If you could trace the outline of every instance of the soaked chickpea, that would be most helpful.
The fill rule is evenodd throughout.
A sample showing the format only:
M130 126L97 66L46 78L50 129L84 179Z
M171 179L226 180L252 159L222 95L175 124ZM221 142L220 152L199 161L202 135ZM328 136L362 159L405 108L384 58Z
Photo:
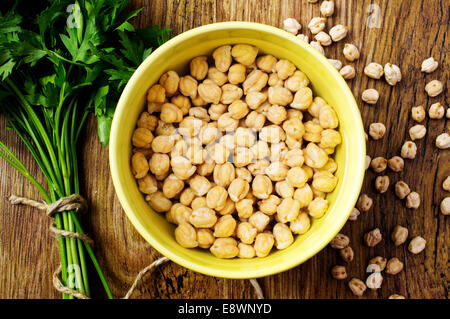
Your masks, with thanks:
M278 76L281 80L285 80L289 77L293 75L296 70L296 69L295 65L291 62L287 60L283 59L281 59L276 63L275 68L276 71Z
M289 167L286 165L280 162L273 162L268 165L265 169L265 173L271 180L276 182L284 180L286 178L289 171Z
M258 257L263 257L267 256L270 252L274 244L275 240L273 235L269 233L261 233L256 236L256 237L254 245L254 248Z
M238 178L233 180L230 184L228 188L229 198L235 202L237 202L242 199L246 196L250 188L250 187L249 183L241 178Z
M266 85L268 81L268 74L259 70L255 70L250 73L247 76L245 80L242 85L243 87L244 93L247 94L251 92L260 92Z
M295 94L292 102L290 105L292 108L300 110L307 110L311 105L313 101L313 95L312 90L308 87L301 87Z
M166 219L170 222L174 224L178 225L184 222L188 222L190 216L192 212L192 209L180 203L175 203L166 214Z
M234 154L233 161L234 164L236 168L244 167L245 166L249 165L252 161L254 156L252 151L248 148L244 147L236 147Z
M287 117L287 113L285 107L278 105L272 105L268 110L267 115L267 119L274 124L280 125Z
M310 142L307 146L304 151L305 164L312 168L320 168L324 166L327 162L328 160L328 156L323 149L322 149L314 143Z
M223 163L225 164L217 165L215 166L213 174L214 183L215 183L220 186L227 188L235 178L235 167L230 163Z
M274 225L273 229L273 233L275 241L275 245L277 249L284 249L291 245L293 243L294 239L291 231L289 227L285 224L281 223L278 223Z
M157 84L155 85L154 85L148 90L147 95L147 102L152 103L150 102L159 103L164 103L166 98L166 91L164 87L161 85Z
M228 80L227 74L223 72L220 72L217 68L213 67L209 67L208 72L207 79L211 80L220 87L225 84Z
M197 80L202 80L206 77L208 69L207 57L205 56L200 56L193 58L190 62L190 74Z
M274 56L270 55L263 55L265 56L261 56L256 59L256 63L257 67L265 72L270 73L274 72L276 71L275 67L277 62L277 60Z
M268 94L266 94L262 92L258 92L254 91L255 92L250 92L246 95L245 100L245 101L250 109L255 110L259 108L268 98Z
M189 217L189 221L194 227L199 228L208 228L212 227L216 224L217 220L217 217L214 211L208 207L200 207L195 209L194 209Z
M239 254L239 250L237 246L238 245L237 241L233 238L228 237L230 238L217 238L214 242L212 246L210 248L211 253L215 256L219 258L233 258L235 257Z
M268 176L264 175L256 175L253 180L252 185L252 193L256 198L261 199L267 199L272 192L273 191L273 187L272 182Z
M258 48L255 47L250 45L244 44L237 44L233 46L231 53L233 58L238 62L246 66L250 66L251 65L255 62L257 54L258 54Z
M151 144L154 138L153 134L152 133L149 129L145 128L137 128L134 132L132 138L132 142L133 146L140 148L147 148L147 149L151 147Z
M280 222L285 223L292 221L296 219L300 211L300 203L296 200L292 198L284 198L281 202L277 209L277 215Z
M162 189L164 195L168 198L173 198L177 195L183 190L184 186L184 181L180 179L173 174L170 174L164 181Z
M308 207L309 203L313 200L314 195L312 190L309 184L305 184L305 186L296 189L294 192L293 198L299 202L300 206L300 208L307 207Z
M161 108L160 119L166 123L177 123L181 122L183 118L183 114L181 110L175 105L171 103L164 103Z
M225 207L228 196L227 190L224 187L220 186L213 186L208 192L206 198L206 202L208 207L215 210L219 211Z
M186 188L181 192L180 199L180 203L186 206L189 206L192 202L195 197L195 195L194 191L190 188Z
M189 75L180 78L179 87L180 93L187 97L189 97L193 99L197 96L197 93L198 83L196 79Z
M222 86L222 94L220 102L224 104L230 104L235 101L240 99L243 95L243 91L239 86L228 83Z
M239 120L243 118L249 113L249 109L247 104L243 101L241 100L237 100L235 101L229 105L228 110L229 113L232 118L236 120Z
M245 198L243 199L242 199L235 204L236 209L238 213L239 218L249 218L253 213L253 200Z
M333 174L329 172L324 170L321 170L314 174L313 179L312 186L316 189L323 192L328 193L333 191L337 184L337 179Z
M138 179L142 178L146 176L149 170L149 163L146 158L144 154L140 152L137 152L132 156L131 161L132 172L135 178Z
M156 175L162 175L168 172L170 168L170 160L168 155L166 154L154 153L150 159L149 163L149 167L151 172Z
M229 68L228 75L228 79L229 83L236 85L244 82L246 78L246 66L238 63L233 65Z
M198 247L205 249L207 249L211 247L215 240L213 233L210 229L201 228L196 230L197 234L195 235L197 235L196 239L198 243Z
M148 174L143 177L144 178L140 178L136 181L138 181L138 186L140 191L145 194L151 194L157 191L158 190L157 183L155 177L149 174Z
M178 243L183 247L188 248L193 248L198 246L197 235L197 234L194 227L192 227L189 223L185 222L182 222L175 230L175 238Z
M311 217L315 218L319 218L323 216L328 208L328 201L323 198L317 197L309 203L308 208L308 212Z
M269 223L270 221L270 217L265 214L261 212L255 212L255 213L251 215L248 219L248 222L252 225L260 232L264 231L264 230Z
M204 82L198 85L198 93L204 102L209 103L218 104L220 101L222 93L222 89L215 83L211 80L205 80Z
M217 237L222 237L224 238L232 236L235 231L236 226L237 224L235 219L230 215L225 215L221 217L220 217L217 222L214 226L214 236Z
M283 87L269 87L268 92L268 99L271 104L273 104L281 106L285 106L289 104L293 101L293 96L291 92L287 88Z
M283 198L289 198L294 196L294 188L289 181L280 181L275 184L275 190L278 195Z
M310 222L310 218L308 214L304 212L300 212L298 216L295 220L291 221L289 225L291 231L295 234L302 234L306 233L309 229L311 224Z
M242 242L238 244L239 253L238 254L239 259L240 258L248 258L246 259L252 258L256 256L256 252L252 245L243 243Z
M281 201L276 195L270 195L269 198L258 202L258 206L260 211L270 216L276 213L277 212L277 208Z
M283 163L292 168L293 167L301 167L304 163L303 151L300 149L291 149L284 154L283 159Z
M153 193L146 196L146 200L154 211L161 213L162 212L166 212L170 210L172 206L172 203L162 192L158 191Z
M239 124L239 120L233 118L233 116L231 113L227 112L227 113L222 114L218 119L217 123L218 127L221 131L234 131L238 128Z
M229 69L232 62L232 58L231 53L232 47L229 45L226 45L219 47L213 51L212 55L214 60L215 66L220 72L227 72Z

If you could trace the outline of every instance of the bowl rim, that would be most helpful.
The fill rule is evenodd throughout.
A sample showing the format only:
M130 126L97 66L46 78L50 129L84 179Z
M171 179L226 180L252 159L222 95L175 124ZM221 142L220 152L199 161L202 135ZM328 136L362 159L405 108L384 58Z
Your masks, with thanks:
M263 277L279 273L291 269L308 260L322 250L335 236L342 228L346 222L356 202L362 187L364 176L366 147L364 134L358 134L359 146L362 153L358 166L354 168L358 177L355 186L355 192L346 197L348 210L330 231L329 235L311 249L309 249L307 254L301 258L293 258L279 265L275 265L268 262L266 267L259 269L255 269L250 274L246 272L233 270L226 270L203 265L187 260L168 249L153 237L135 215L124 193L115 159L120 147L116 142L114 137L120 134L119 118L125 116L126 102L130 97L136 82L152 62L181 42L205 32L239 29L246 29L270 33L290 41L294 42L314 56L314 58L320 61L333 76L349 102L349 111L356 120L355 124L360 131L364 132L361 115L354 97L349 87L338 71L331 64L328 59L307 43L290 33L276 27L254 22L236 22L221 22L200 26L177 35L152 52L141 64L134 73L126 85L119 99L111 127L109 153L110 169L114 187L120 203L130 221L138 232L152 247L172 261L184 267L200 273L216 277L239 279L245 279Z

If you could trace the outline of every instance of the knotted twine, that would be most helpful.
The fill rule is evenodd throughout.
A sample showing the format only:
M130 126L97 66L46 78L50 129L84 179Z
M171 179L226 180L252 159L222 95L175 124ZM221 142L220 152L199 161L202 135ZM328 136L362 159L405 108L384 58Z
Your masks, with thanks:
M21 204L24 205L34 207L45 212L48 217L53 218L53 215L59 212L68 211L87 212L87 202L80 194L73 194L62 198L50 204L44 202L39 202L29 198L11 195L9 199L12 205L17 205ZM132 285L126 294L122 299L129 299L139 283L146 274L152 272L161 265L169 261L168 257L161 257L140 271L136 277ZM52 281L55 289L60 292L66 294L71 295L79 299L89 299L89 297L77 291L63 285L60 278L61 270L61 265L59 265L52 277ZM50 231L55 234L61 236L79 239L84 241L93 247L94 242L90 237L85 234L58 229L54 223L50 227ZM263 290L256 279L248 279L254 289L258 299L264 299Z

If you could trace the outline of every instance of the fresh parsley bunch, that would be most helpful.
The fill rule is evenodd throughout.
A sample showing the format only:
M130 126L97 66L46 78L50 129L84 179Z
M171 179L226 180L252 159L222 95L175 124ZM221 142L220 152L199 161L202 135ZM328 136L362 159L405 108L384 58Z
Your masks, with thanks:
M97 118L99 139L104 145L108 144L111 123L117 101L124 86L137 67L155 48L169 39L170 31L156 26L145 29L135 29L129 20L139 14L140 9L125 13L129 0L47 0L39 4L40 8L21 5L19 1L7 2L7 11L0 11L0 110L8 119L9 127L15 131L29 150L47 180L47 188L40 184L6 146L0 142L0 156L31 181L48 204L80 191L77 151L77 142L88 114L92 111ZM112 298L108 285L90 246L80 239L57 236L61 259L63 284L90 297L89 281L87 275L86 254L93 263L108 296ZM78 213L70 211L55 214L56 228L84 234ZM64 294L64 298L72 297Z

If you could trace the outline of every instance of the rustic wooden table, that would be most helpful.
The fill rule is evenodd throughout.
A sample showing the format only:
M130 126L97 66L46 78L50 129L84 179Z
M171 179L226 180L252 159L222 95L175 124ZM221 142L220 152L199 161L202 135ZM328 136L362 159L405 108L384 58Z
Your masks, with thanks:
M370 140L367 145L368 155L390 157L399 154L401 146L408 137L408 130L414 123L410 116L410 107L421 104L427 107L436 102L449 105L447 90L437 98L429 98L424 91L425 84L432 79L448 82L449 60L447 54L449 46L448 28L449 18L448 2L435 0L394 1L380 0L353 1L337 0L335 13L327 22L328 28L338 23L349 26L350 31L346 40L325 48L326 56L344 61L342 50L345 42L355 43L361 50L361 57L354 64L357 70L356 78L348 82L359 104L366 129L373 122L386 123L387 135L380 141ZM375 174L368 170L363 190L375 200L370 212L361 214L357 221L347 223L342 232L350 237L356 258L348 266L349 277L365 278L365 269L369 259L378 255L389 258L396 256L405 263L404 271L395 276L386 275L381 289L364 293L366 298L386 298L395 292L410 298L448 298L448 253L450 232L449 219L439 212L439 203L447 194L441 187L442 182L450 173L450 150L440 151L433 145L436 136L448 129L448 120L431 120L427 118L424 122L428 130L425 138L418 141L418 156L413 160L407 160L402 173L386 172L391 181L390 190L384 194L376 194L373 185ZM96 243L95 250L114 295L123 297L139 270L161 256L140 237L126 217L116 197L109 173L108 150L97 141L95 120L91 118L84 133L80 154L81 159L83 193L89 200L90 214L85 217L85 224ZM6 201L11 193L36 198L40 196L26 180L4 162L0 160L0 298L59 298L60 294L52 288L51 274L60 260L54 240L48 231L50 221L47 217L29 208L12 206ZM280 26L285 18L294 17L301 21L303 33L307 33L308 20L319 15L319 3L311 4L306 1L212 0L132 0L132 8L145 8L134 23L140 26L158 24L171 28L177 34L198 26L215 22L234 20L251 21ZM148 276L132 297L139 298L255 298L254 292L248 281L208 277L170 263ZM329 274L331 266L341 262L336 251L328 247L303 264L281 274L259 279L267 298L353 298L346 281L335 281ZM372 80L362 74L364 66L371 61L399 64L404 78L397 86L392 87L382 80ZM405 244L396 248L389 238L391 230L398 224L408 227L411 236L421 235L428 241L425 251L417 255L409 253ZM27 151L15 135L5 130L5 118L0 118L0 137L39 178L43 180ZM421 195L422 203L418 210L407 209L394 195L392 184L399 180L404 180ZM374 248L363 247L362 234L376 227L380 227L384 240ZM381 93L377 106L370 106L361 102L361 92L371 86ZM432 55L440 64L438 70L429 75L420 72L421 61ZM93 280L94 297L104 297L99 284Z

